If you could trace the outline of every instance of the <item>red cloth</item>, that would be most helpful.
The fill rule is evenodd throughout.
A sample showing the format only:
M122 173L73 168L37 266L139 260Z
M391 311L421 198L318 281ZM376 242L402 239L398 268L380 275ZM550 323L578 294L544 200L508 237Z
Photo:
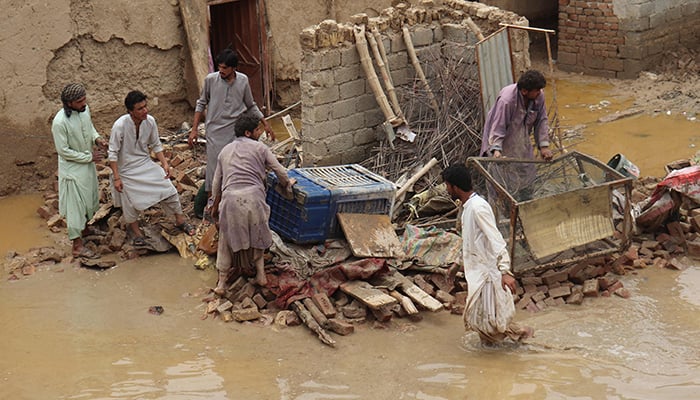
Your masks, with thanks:
M351 280L366 280L377 274L389 273L389 269L385 259L375 258L367 258L350 262L338 264L332 267L325 268L317 272L309 280L303 280L298 277L291 268L277 267L281 270L279 274L268 274L268 287L276 296L276 306L286 309L292 302L309 297L314 293L324 293L330 297L343 282Z

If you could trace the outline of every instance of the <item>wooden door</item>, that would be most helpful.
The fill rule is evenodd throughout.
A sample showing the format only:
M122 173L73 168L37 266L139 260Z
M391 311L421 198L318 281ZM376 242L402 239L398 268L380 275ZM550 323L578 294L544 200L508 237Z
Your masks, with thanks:
M238 70L248 76L253 96L256 102L265 115L270 113L270 89L267 56L267 48L264 18L264 3L260 0L235 0L229 1L213 0L208 2L211 22L210 33L210 42L212 55L214 62L218 53L229 46L237 52L239 60Z

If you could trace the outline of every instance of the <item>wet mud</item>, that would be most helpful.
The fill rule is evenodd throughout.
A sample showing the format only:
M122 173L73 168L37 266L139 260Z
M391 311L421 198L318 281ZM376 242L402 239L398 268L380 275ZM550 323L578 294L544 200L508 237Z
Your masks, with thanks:
M216 281L215 270L200 271L174 252L118 262L117 267L101 272L65 264L46 267L16 281L0 280L0 399L270 399L293 400L348 399L451 399L695 399L700 388L700 328L699 263L682 272L649 268L621 277L632 298L586 298L582 306L564 305L533 314L520 310L516 319L537 329L527 346L484 349L473 334L465 334L460 315L422 312L422 322L394 319L388 326L370 323L357 326L355 334L337 338L336 349L325 346L304 327L280 328L271 323L224 323L207 317L202 297ZM626 109L628 99L608 97L607 86L582 89L579 83L562 81L557 86L560 112L572 125L585 124L582 138L574 148L605 161L620 151L646 174L660 175L666 161L692 156L695 122L663 115L640 115L605 124L595 122L610 109ZM41 203L40 194L0 199L0 213L4 218L0 255L56 241L67 250L69 244L63 234L50 234L35 210ZM671 130L683 144L673 153L658 150L671 144L666 137ZM671 127L651 127L652 121L670 121ZM612 103L603 109L595 108L603 98ZM645 128L649 139L633 141ZM623 141L626 123L634 132ZM148 312L157 305L164 309L161 314ZM688 136L680 136L687 123L691 127Z

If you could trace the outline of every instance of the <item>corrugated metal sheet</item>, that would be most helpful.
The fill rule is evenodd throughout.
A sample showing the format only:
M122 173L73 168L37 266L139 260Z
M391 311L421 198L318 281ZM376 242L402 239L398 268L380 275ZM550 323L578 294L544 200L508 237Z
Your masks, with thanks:
M512 65L510 42L509 39L508 28L503 27L476 45L478 63L482 98L483 114L485 117L493 105L501 89L505 86L514 83L515 80Z

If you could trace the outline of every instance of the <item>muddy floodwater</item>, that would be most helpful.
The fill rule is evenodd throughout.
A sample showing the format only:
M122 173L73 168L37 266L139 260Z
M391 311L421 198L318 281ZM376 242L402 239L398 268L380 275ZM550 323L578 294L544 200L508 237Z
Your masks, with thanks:
M700 399L700 268L697 264L684 271L645 269L621 278L633 297L587 298L582 306L565 305L534 314L519 312L517 319L537 329L528 346L482 349L473 335L465 335L460 316L422 311L423 321L416 322L395 318L387 328L368 324L358 326L355 333L345 337L335 336L337 348L326 347L304 327L280 328L273 325L228 323L202 317L205 312L201 297L216 280L214 271L197 271L190 262L172 253L119 262L116 268L101 272L64 265L46 267L16 281L0 280L0 399L269 399L294 400L355 399L666 399ZM665 115L632 117L605 124L594 122L612 108L626 109L629 99L610 97L605 85L588 88L577 82L560 81L557 87L560 112L567 124L586 124L585 138L574 148L606 161L619 151L641 168L644 175L662 175L664 163L692 155L698 124L685 118ZM50 243L43 221L34 213L42 197L33 195L0 199L0 215L4 216L0 254ZM164 307L161 316L147 312L155 304ZM677 150L668 149L679 142Z

